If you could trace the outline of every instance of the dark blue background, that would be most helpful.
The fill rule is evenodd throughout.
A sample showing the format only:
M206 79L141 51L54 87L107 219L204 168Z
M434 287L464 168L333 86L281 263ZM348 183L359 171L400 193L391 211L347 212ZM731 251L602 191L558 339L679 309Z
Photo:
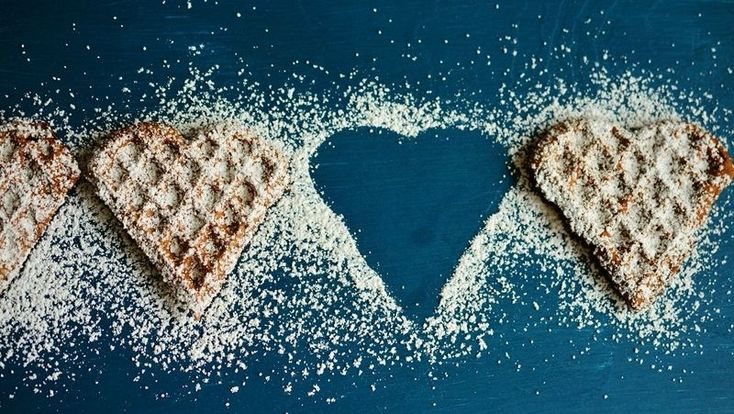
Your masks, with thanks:
M215 3L194 0L190 11L182 1L148 2L113 1L1 1L0 16L0 111L16 104L26 91L52 97L62 106L73 102L72 123L83 122L98 103L125 99L120 88L143 89L170 76L185 79L190 61L202 68L221 65L212 78L220 85L236 81L236 71L246 66L249 79L278 86L295 72L307 76L303 88L328 89L338 74L357 70L360 77L375 77L387 84L409 83L417 96L463 97L489 106L498 105L497 90L503 84L514 85L527 70L530 55L542 59L530 82L552 83L555 76L585 85L591 68L582 59L604 64L612 75L626 70L659 72L689 92L711 92L722 107L734 108L733 76L728 69L734 65L734 2L724 1L615 2L601 7L595 2L511 2L503 3L435 1L371 2L349 1ZM532 332L506 332L502 343L489 344L494 356L438 368L417 364L409 368L378 369L378 377L336 376L319 384L338 401L330 406L318 399L283 395L279 385L252 379L236 394L230 394L228 385L208 385L193 395L173 391L170 398L155 400L156 393L177 388L181 380L160 374L148 391L130 380L137 374L124 349L94 357L99 370L81 372L62 394L50 400L21 387L13 400L1 402L3 412L59 411L70 412L167 412L175 410L225 411L224 401L241 412L326 411L346 412L503 411L651 411L734 411L734 341L722 322L702 333L703 354L679 354L666 359L676 370L661 372L628 361L636 344L593 342L594 347L582 357L572 358L595 332L568 328ZM382 195L394 193L396 210L431 200L415 195L398 198L406 183L420 183L416 170L401 162L386 162L380 174L359 177L360 168L335 168L343 160L359 161L361 152L373 164L386 154L373 149L364 130L333 138L338 150L321 152L317 179L332 204L354 226L387 226L389 218L375 216L362 206L375 200L344 189L350 182L376 188L392 175L406 178L390 182ZM481 222L501 198L501 187L491 183L496 174L475 169L476 181L492 187L463 202L467 215L458 219L457 233L446 233L445 243L433 246L430 254L438 256L436 275L449 269ZM414 259L417 247L399 239L405 235L385 232L359 239L371 264L381 263L386 273L422 264ZM440 150L449 159L460 159L470 148L429 142L402 154L416 165L431 162ZM473 160L504 168L506 155L491 146L476 149ZM734 313L730 298L721 293L713 297L725 320ZM20 379L6 368L0 387L3 397L14 389ZM408 227L420 226L426 214L418 208L399 218ZM505 350L524 365L520 373L509 363L496 363ZM508 319L527 320L527 309L507 306ZM723 288L731 287L732 264L720 271ZM732 252L732 232L723 237L722 254ZM449 194L448 181L434 183L437 194ZM401 301L401 292L394 288L411 281L386 279ZM190 45L204 45L201 55L192 57L187 49ZM275 361L253 361L253 373ZM373 249L381 236L392 249ZM143 110L143 104L129 104L131 115ZM139 67L152 68L154 74L137 74ZM311 68L313 64L323 66L329 73ZM559 52L562 45L572 48L570 53ZM457 131L445 131L443 137L455 136ZM472 171L457 171L461 178Z

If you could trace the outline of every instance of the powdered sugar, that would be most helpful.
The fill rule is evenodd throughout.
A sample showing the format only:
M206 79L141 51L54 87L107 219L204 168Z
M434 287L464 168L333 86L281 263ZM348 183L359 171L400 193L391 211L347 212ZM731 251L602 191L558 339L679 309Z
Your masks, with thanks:
M711 258L717 251L716 235L724 232L729 211L715 208L713 222L700 238L698 247L682 271L674 280L664 299L640 313L629 312L601 275L586 251L568 234L563 221L552 208L544 203L531 185L526 168L527 146L537 134L560 120L579 118L607 119L630 128L653 123L659 119L684 118L697 120L707 125L710 119L693 115L698 112L696 99L672 91L665 86L652 87L650 80L627 74L617 79L610 79L601 72L593 77L599 91L591 94L573 93L560 81L556 88L542 88L525 96L515 96L512 92L510 103L519 113L504 125L497 119L483 126L484 130L497 136L507 145L518 169L518 183L504 198L498 213L487 220L485 226L473 241L444 290L436 318L428 321L428 326L453 343L465 343L465 338L482 339L488 328L492 333L492 304L503 296L497 293L508 292L504 296L513 303L520 302L525 295L536 296L528 290L542 280L545 293L558 290L558 315L544 324L612 329L610 335L600 340L644 342L668 352L681 347L690 347L695 343L690 334L690 327L717 310L696 308L693 313L687 303L693 297L706 301L707 285L715 281L694 279L695 275L712 266ZM506 279L513 283L510 288L502 287ZM725 200L719 204L728 205L729 201ZM521 325L516 330L528 329Z
M568 234L561 219L533 190L522 167L523 149L543 127L570 116L604 115L627 126L674 115L708 124L712 121L696 115L696 100L672 94L666 86L653 88L642 78L629 75L613 79L597 73L598 94L576 94L571 84L539 88L529 94L501 91L512 112L458 100L450 104L439 99L420 99L369 80L324 94L294 91L291 84L265 92L247 83L236 89L218 87L196 70L180 89L156 85L160 106L140 118L168 122L183 131L229 118L243 123L263 137L282 146L290 154L293 183L291 189L269 213L222 290L200 322L194 321L167 305L171 293L151 265L93 193L90 184L81 183L60 210L16 282L0 300L1 347L6 363L21 363L40 371L60 371L59 375L27 378L28 384L49 383L65 377L66 367L86 364L83 356L108 343L131 350L143 377L153 366L166 372L187 372L193 384L223 374L249 377L250 366L258 356L267 355L283 363L261 376L281 381L286 393L317 394L323 387L317 379L328 373L360 374L380 366L404 365L426 360L433 365L494 352L505 331L534 325L610 327L597 341L643 340L663 353L696 343L690 328L715 311L706 307L706 296L693 312L684 302L705 292L695 275L717 267L709 261L723 227L725 208L718 208L692 257L659 303L636 315L610 299L608 288L584 250ZM316 192L309 173L309 158L331 134L358 126L384 127L411 138L427 128L473 128L502 143L518 166L516 184L504 197L497 213L489 217L460 260L453 275L444 288L435 314L421 325L405 318L377 273L366 264L342 218L332 212ZM57 122L67 142L76 148L87 148L115 126L132 121L129 115L101 109L99 117L78 130ZM547 319L516 321L511 329L497 310L500 306L530 306L551 314ZM541 298L533 289L539 282L548 287Z

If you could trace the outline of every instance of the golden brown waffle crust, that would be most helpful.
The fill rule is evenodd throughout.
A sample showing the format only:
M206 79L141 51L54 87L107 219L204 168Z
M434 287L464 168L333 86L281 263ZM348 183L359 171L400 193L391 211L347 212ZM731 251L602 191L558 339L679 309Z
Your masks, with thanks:
M76 162L70 151L58 141L49 125L42 121L26 119L17 119L0 126L0 293L4 291L19 272L34 245L38 242L57 210L63 203L68 192L75 184L79 176L79 170Z
M604 119L573 119L556 124L541 134L531 156L531 167L536 185L547 200L557 206L566 219L572 231L590 245L603 270L631 308L638 310L650 305L664 290L667 283L678 271L694 247L696 233L704 223L714 202L734 176L734 167L727 151L718 139L695 124L671 120L663 120L631 130Z
M265 216L266 210L280 198L288 184L288 162L282 152L267 143L237 122L229 121L199 129L186 138L174 127L158 122L141 122L113 132L104 146L90 160L89 173L100 197L109 207L141 249L197 315L201 315L221 288L227 275L232 271L243 249L250 241Z

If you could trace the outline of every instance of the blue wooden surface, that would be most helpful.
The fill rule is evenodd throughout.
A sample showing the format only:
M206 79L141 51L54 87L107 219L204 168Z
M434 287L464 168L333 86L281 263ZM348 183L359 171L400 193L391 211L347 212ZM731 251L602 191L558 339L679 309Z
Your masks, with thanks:
M497 210L501 197L513 182L506 160L498 155L506 152L501 145L489 143L480 133L455 130L427 130L413 140L407 140L396 133L380 129L363 128L336 133L312 160L312 176L318 189L334 211L343 215L348 228L357 235L359 248L370 266L379 273L408 316L419 322L432 315L437 304L440 290L450 276L468 242L480 229L485 218Z
M726 1L615 2L601 5L596 2L510 2L504 3L432 1L250 2L242 3L194 1L191 11L180 1L157 2L103 1L4 1L0 6L0 109L15 104L24 92L58 93L57 103L72 102L67 89L75 90L73 122L82 122L97 96L121 97L121 87L160 81L163 75L185 77L189 60L202 67L221 65L214 78L219 85L233 81L244 60L253 80L277 85L296 71L311 77L315 91L328 86L328 80L304 62L321 65L335 74L357 68L364 76L378 76L383 83L418 83L417 94L451 97L458 93L489 106L495 103L498 86L519 78L530 55L541 59L547 73L541 81L548 82L555 76L584 83L589 67L579 64L583 58L603 62L605 52L615 60L608 68L612 74L634 67L653 71L675 68L664 75L690 91L710 91L722 107L734 108L734 78L728 69L734 66L734 3ZM368 391L375 378L335 376L328 381L329 393L342 397L329 407L320 400L283 395L280 385L252 380L235 395L227 387L210 385L198 393L157 400L153 393L181 386L183 379L160 374L154 387L146 391L130 380L137 373L124 349L96 356L100 371L82 372L63 394L50 400L24 388L3 405L2 412L60 411L65 412L170 412L176 410L226 411L225 400L238 412L330 411L343 412L628 411L734 411L734 341L724 324L716 324L702 338L703 354L673 355L667 361L688 374L662 372L627 361L635 345L597 343L584 357L572 359L575 343L587 342L593 331L562 328L552 331L507 333L506 343L492 345L498 352L506 350L525 365L520 372L491 358L468 360L459 365L436 369L420 363L408 368L384 369L376 392ZM412 241L402 232L374 232L360 239L360 247L370 251L367 261L389 274L423 265L410 258L426 254L438 257L435 275L446 272L479 226L480 216L491 213L504 188L493 181L506 161L501 150L474 151L472 163L491 163L491 170L467 170L425 186L446 197L455 178L474 177L477 198L462 201L468 214L456 222L457 232L425 233L426 212L419 209L379 216L365 207L377 196L392 197L399 206L432 202L425 194L404 191L404 184L421 185L409 163L389 161L405 157L417 165L432 161L439 150L449 159L460 159L471 147L445 146L434 140L407 150L386 153L374 150L364 130L333 138L336 149L321 152L316 180L328 189L326 197L355 227L388 228L396 220L418 235ZM403 296L395 286L419 286L415 281L386 278L400 301L411 302L416 294L423 305L412 309L417 318L429 307L430 296L417 289ZM723 287L713 299L725 318L733 316L734 309L725 293L734 264L720 270ZM384 162L385 170L366 177L358 162ZM387 185L379 194L353 193L346 186L355 183L371 188ZM136 73L138 68L159 65L166 58L172 68L149 75ZM8 373L0 381L0 394L7 394L20 378ZM722 252L732 252L732 234L724 235ZM186 48L191 45L205 45L201 55L192 57ZM272 360L253 361L253 369L267 369ZM508 308L511 318L523 319L525 310ZM562 60L555 51L562 44L572 49ZM435 291L441 283L429 280L428 291ZM491 66L476 50L491 54ZM440 381L429 378L427 372L440 372ZM407 177L403 180L387 181L391 176ZM339 165L347 159L355 168ZM502 53L503 46L518 53ZM443 243L429 243L437 236Z

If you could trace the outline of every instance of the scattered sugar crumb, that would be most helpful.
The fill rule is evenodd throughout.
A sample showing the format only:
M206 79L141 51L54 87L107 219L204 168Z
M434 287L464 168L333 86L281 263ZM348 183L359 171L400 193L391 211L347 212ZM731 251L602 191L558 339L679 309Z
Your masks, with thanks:
M86 356L111 346L135 354L131 363L139 372L134 382L149 378L153 367L169 373L185 373L195 391L225 375L279 382L285 394L316 395L324 384L315 384L313 379L325 374L356 375L419 362L438 364L482 357L523 367L500 346L506 333L531 329L550 332L559 327L599 330L580 350L599 342L632 343L645 351L628 355L631 363L660 364L655 358L678 352L702 352L697 339L706 326L720 320L709 293L716 283L718 243L732 215L728 197L718 203L694 253L661 299L643 312L631 313L614 295L585 250L568 233L560 216L537 195L521 168L524 149L538 131L564 118L602 115L627 126L669 117L690 119L717 133L717 124L728 125L731 111L704 111L702 98L640 71L611 77L601 68L590 75L594 88L588 89L556 79L549 85L539 84L522 93L505 84L498 92L503 106L491 109L464 99L417 98L406 89L340 76L330 92L314 93L296 82L268 89L247 80L243 69L241 86L218 86L210 78L219 68L194 70L182 84L173 81L150 85L152 92L125 87L124 99L136 101L151 93L158 105L140 114L129 114L124 103L96 108L94 118L80 126L72 126L67 112L40 95L29 94L27 100L37 108L36 114L16 110L0 111L0 119L21 115L48 118L68 145L80 152L96 143L118 125L141 119L165 121L184 131L225 119L238 120L285 150L291 160L292 189L273 207L220 294L199 322L173 307L166 285L84 181L74 189L16 279L0 300L0 349L4 363L29 367L23 379L28 388L50 394L56 384L69 379L74 367L92 368ZM310 158L329 136L343 129L365 127L386 128L412 139L428 128L460 128L476 130L507 148L507 156L517 165L516 182L468 246L443 289L437 309L426 321L417 323L406 318L377 273L367 265L345 223L322 201L310 177ZM522 306L549 313L544 318L510 319L499 309L509 306ZM254 357L271 357L279 362L272 372L251 372ZM59 372L50 377L40 372Z

